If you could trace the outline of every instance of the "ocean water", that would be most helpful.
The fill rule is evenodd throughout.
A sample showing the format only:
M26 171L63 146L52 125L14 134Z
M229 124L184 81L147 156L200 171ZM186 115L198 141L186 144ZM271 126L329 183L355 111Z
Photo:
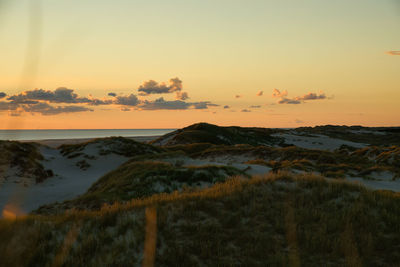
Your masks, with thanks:
M0 130L0 140L38 140L61 139L67 139L90 138L98 138L114 136L132 137L139 136L159 136L173 131L176 129L70 129L66 130Z

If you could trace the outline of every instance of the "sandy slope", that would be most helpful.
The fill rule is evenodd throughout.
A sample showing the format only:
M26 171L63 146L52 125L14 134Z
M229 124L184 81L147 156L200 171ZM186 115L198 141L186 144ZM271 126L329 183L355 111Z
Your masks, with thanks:
M89 145L84 148L82 155L73 158L69 158L61 154L59 150L55 148L65 143L70 144L80 143L87 140L43 140L39 143L47 145L40 148L41 152L45 158L42 163L46 170L49 169L53 171L55 175L41 183L24 186L24 183L17 183L17 179L10 178L0 186L0 210L6 209L13 209L14 213L21 214L32 211L42 205L71 199L86 192L89 187L102 176L108 172L115 169L129 158L115 154L99 155L99 147ZM179 160L183 161L183 165L203 166L206 165L224 165L231 166L244 171L250 175L259 175L266 174L272 169L266 166L244 163L250 160L255 159L248 156L228 156L222 156L194 159L187 157L163 159L166 161L173 162ZM342 145L347 145L358 148L366 146L366 144L357 143L336 139L321 135L304 136L286 133L281 133L276 135L284 138L286 143L309 149L333 150L338 148ZM392 180L393 174L389 173L373 173L369 179L346 177L348 181L361 183L372 189L383 189L387 190L400 191L400 179ZM84 160L90 165L87 169L82 169L77 166L77 162ZM131 139L139 141L149 141L156 137L135 137Z
M361 148L367 146L367 144L357 143L349 141L338 139L333 138L323 135L304 136L286 133L279 133L277 134L273 134L273 136L280 137L284 138L286 144L292 144L299 147L309 149L313 149L328 150L332 151L339 148L343 145L346 145L357 148Z
M57 149L42 147L41 151L45 159L42 163L46 169L51 169L55 173L54 177L48 179L41 183L25 187L21 184L14 183L13 181L8 181L1 186L0 193L0 211L7 205L15 207L15 213L24 213L32 211L42 205L58 201L58 202L73 198L83 193L99 178L108 172L116 168L128 159L120 155L111 154L102 156L98 156L96 160L87 160L91 166L86 170L82 170L75 164L81 158L70 159L63 157ZM89 149L84 152L90 155L94 152Z

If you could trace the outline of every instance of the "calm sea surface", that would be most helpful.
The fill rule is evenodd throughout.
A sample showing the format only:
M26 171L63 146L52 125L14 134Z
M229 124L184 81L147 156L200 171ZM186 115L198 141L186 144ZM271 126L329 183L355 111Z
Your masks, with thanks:
M0 140L36 140L59 139L65 139L88 138L97 138L115 136L131 137L138 136L156 136L163 135L170 132L174 131L176 129L92 129L88 130L83 130L0 130Z

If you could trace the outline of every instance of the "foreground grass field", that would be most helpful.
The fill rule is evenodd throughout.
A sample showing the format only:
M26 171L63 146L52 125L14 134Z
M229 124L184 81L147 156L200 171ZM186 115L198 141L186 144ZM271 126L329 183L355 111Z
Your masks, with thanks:
M143 261L155 261L156 266L348 266L397 266L400 261L400 196L394 192L370 191L361 186L338 181L328 181L324 178L307 175L295 176L286 172L264 177L243 178L237 177L204 190L154 195L144 199L135 199L128 203L102 207L101 211L69 211L63 214L50 216L31 215L13 220L0 220L0 266L131 266L141 265ZM151 239L156 247L153 255Z

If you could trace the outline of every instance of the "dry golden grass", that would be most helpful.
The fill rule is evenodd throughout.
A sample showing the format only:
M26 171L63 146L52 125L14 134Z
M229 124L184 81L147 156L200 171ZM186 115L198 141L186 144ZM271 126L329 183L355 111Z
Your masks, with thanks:
M0 257L3 266L50 266L54 264L61 266L129 266L142 264L145 246L151 251L155 247L155 266L235 266L395 266L400 260L400 228L400 194L383 191L374 193L361 186L339 181L328 181L321 177L309 175L295 175L288 173L255 177L248 179L237 177L203 190L157 195L142 199L134 199L128 203L105 206L100 211L82 211L72 210L64 214L49 216L30 215L13 221L0 220ZM146 228L153 238L146 246ZM146 207L152 207L150 212L145 213ZM149 216L154 224L148 224Z

